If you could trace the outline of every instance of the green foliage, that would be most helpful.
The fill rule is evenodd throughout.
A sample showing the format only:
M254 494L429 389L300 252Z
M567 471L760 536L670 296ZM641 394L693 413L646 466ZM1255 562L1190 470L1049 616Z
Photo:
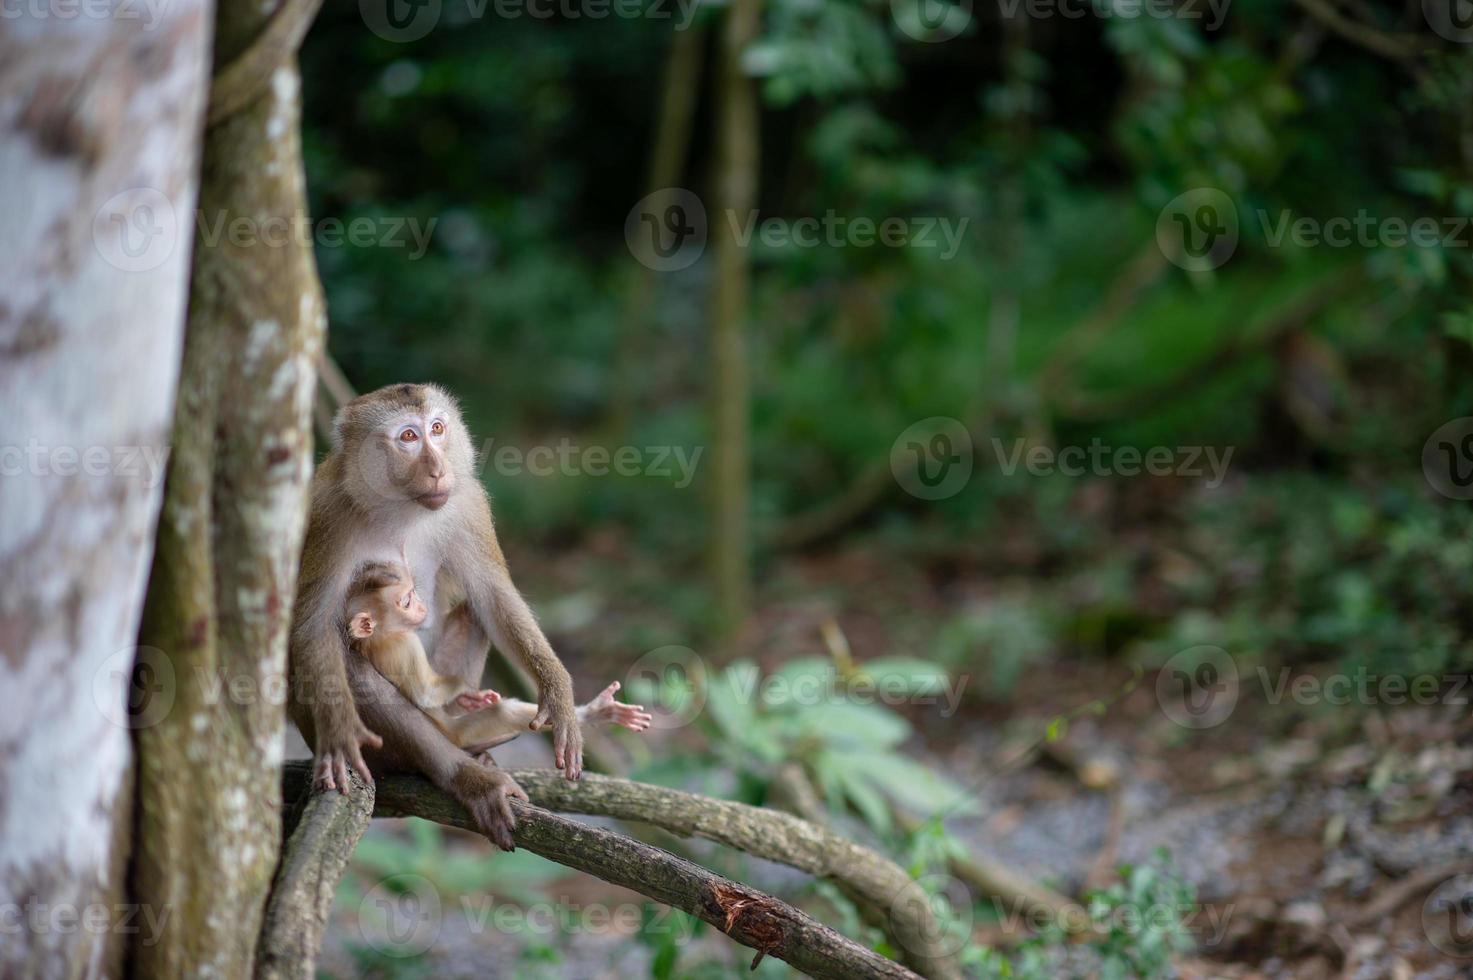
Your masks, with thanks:
M969 804L965 789L904 753L901 748L913 732L908 721L886 703L909 697L933 697L948 683L945 671L923 660L896 657L867 662L848 675L841 675L830 661L820 658L797 658L765 676L752 661L740 660L710 677L699 690L670 677L659 690L647 679L631 682L629 696L677 712L704 703L694 722L707 737L708 753L641 771L643 779L680 782L696 772L714 769L734 776L746 802L761 803L778 768L787 762L801 763L836 815L853 808L877 833L888 834L892 829L890 802L927 814L965 809Z

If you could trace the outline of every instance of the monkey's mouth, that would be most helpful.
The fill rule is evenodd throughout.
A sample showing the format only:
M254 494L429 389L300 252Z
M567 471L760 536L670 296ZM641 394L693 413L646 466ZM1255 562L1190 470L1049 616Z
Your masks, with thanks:
M438 510L448 502L450 495L449 491L443 491L423 494L415 498L416 502L430 510Z

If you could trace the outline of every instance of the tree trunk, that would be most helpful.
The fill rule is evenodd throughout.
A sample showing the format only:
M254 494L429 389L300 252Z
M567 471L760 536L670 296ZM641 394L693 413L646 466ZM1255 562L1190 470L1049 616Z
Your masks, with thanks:
M715 278L712 318L713 458L714 486L711 552L712 572L719 627L728 637L740 628L746 617L750 595L749 514L749 410L748 365L745 332L750 277L749 256L735 236L755 202L759 154L759 116L756 86L741 65L742 54L757 35L760 18L760 0L733 0L726 22L719 61L716 207L711 215Z
M645 186L648 194L657 196L644 208L653 215L665 215L671 204L672 191L684 170L689 153L689 142L698 94L706 37L703 27L695 26L676 31L672 40L663 81L661 104ZM638 394L644 381L640 369L647 354L648 324L654 303L656 270L642 263L635 263L634 278L627 298L615 352L608 430L612 441L625 442L638 410Z
M120 974L122 905L132 798L128 702L139 616L157 517L180 352L207 58L209 6L206 0L179 0L158 8L155 19L125 16L117 2L81 17L20 15L0 26L0 253L5 256L0 296L0 412L10 433L0 448L0 562L6 582L0 601L0 908L17 910L0 942L0 976L72 977Z
M170 927L158 944L134 944L131 963L136 976L248 976L280 845L280 774L285 734L286 648L312 463L311 408L324 330L324 308L307 226L299 130L300 98L294 45L316 9L310 4L225 0L218 12L215 81L205 145L189 314L170 472L141 636L172 667L176 688L172 712L139 730L139 800L133 884L136 900L172 909Z

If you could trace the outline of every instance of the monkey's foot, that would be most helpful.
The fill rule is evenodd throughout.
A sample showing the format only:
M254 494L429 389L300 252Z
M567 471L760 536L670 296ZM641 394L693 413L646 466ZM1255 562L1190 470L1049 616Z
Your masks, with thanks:
M590 721L606 723L625 727L638 733L649 728L652 722L652 715L641 705L631 705L617 701L614 696L621 686L620 682L614 681L586 705L587 715Z

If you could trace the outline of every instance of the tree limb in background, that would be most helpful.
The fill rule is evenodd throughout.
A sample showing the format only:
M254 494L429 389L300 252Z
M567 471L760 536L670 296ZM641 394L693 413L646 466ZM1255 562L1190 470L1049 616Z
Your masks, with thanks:
M1177 376L1158 382L1122 391L1106 393L1085 393L1057 396L1053 407L1057 416L1072 422L1091 422L1126 416L1154 405L1159 405L1192 390L1210 378L1218 376L1229 366L1253 354L1265 351L1290 331L1297 328L1352 291L1360 284L1360 266L1352 265L1318 281L1270 319L1269 323L1250 337L1234 334L1216 351L1204 357Z
M697 916L758 953L753 966L765 955L774 955L813 977L849 980L856 978L915 978L905 967L843 936L792 906L654 847L602 828L590 826L517 802L515 843L541 856L630 889ZM569 808L583 812L605 812L605 808L640 812L639 819L663 821L669 817L664 796L635 808L632 794L687 794L586 774L571 794L550 791L552 780L541 779L554 771L507 770L536 799L591 796L592 800ZM413 816L472 831L477 828L460 804L416 776L385 776L378 779L374 814L387 817ZM302 763L287 764L283 783L288 794L308 784L311 767ZM694 828L704 821L685 807L676 812ZM737 805L691 797L708 805L711 814ZM787 814L768 815L802 824ZM777 840L775 846L794 842Z
M256 954L255 971L256 980L311 980L339 881L357 844L370 823L374 807L374 790L354 773L349 773L350 790L346 795L335 792L311 793L299 801L268 901Z
M212 82L207 118L208 125L212 126L239 112L262 95L273 73L289 61L295 72L296 54L321 5L323 0L284 0L270 15L250 45L227 64L217 69Z
M1080 359L1086 356L1096 347L1136 304L1142 292L1158 281L1169 266L1165 255L1154 239L1141 248L1112 281L1098 307L1074 328L1056 345L1053 355L1040 371L1038 384L1042 400L1046 402L1068 387L1071 376Z
M644 208L649 214L664 215L670 205L669 194L685 169L706 41L705 29L693 25L685 30L677 30L671 43L662 88L662 101L646 183L647 193L655 195ZM628 295L616 348L609 414L611 438L623 441L636 413L637 393L643 382L640 371L655 283L655 269L636 262L635 278Z
M1346 15L1326 0L1295 0L1296 4L1313 18L1335 34L1364 49L1383 57L1399 61L1411 59L1420 54L1424 46L1420 39L1414 35L1390 33Z
M736 227L755 207L759 162L759 110L756 81L747 74L742 62L746 49L759 35L761 0L731 0L721 38L717 84L716 195L710 218L714 279L711 309L711 387L712 495L709 555L718 626L724 641L736 635L746 620L750 597L749 499L750 495L750 400L746 324L750 278L750 254L737 239Z

